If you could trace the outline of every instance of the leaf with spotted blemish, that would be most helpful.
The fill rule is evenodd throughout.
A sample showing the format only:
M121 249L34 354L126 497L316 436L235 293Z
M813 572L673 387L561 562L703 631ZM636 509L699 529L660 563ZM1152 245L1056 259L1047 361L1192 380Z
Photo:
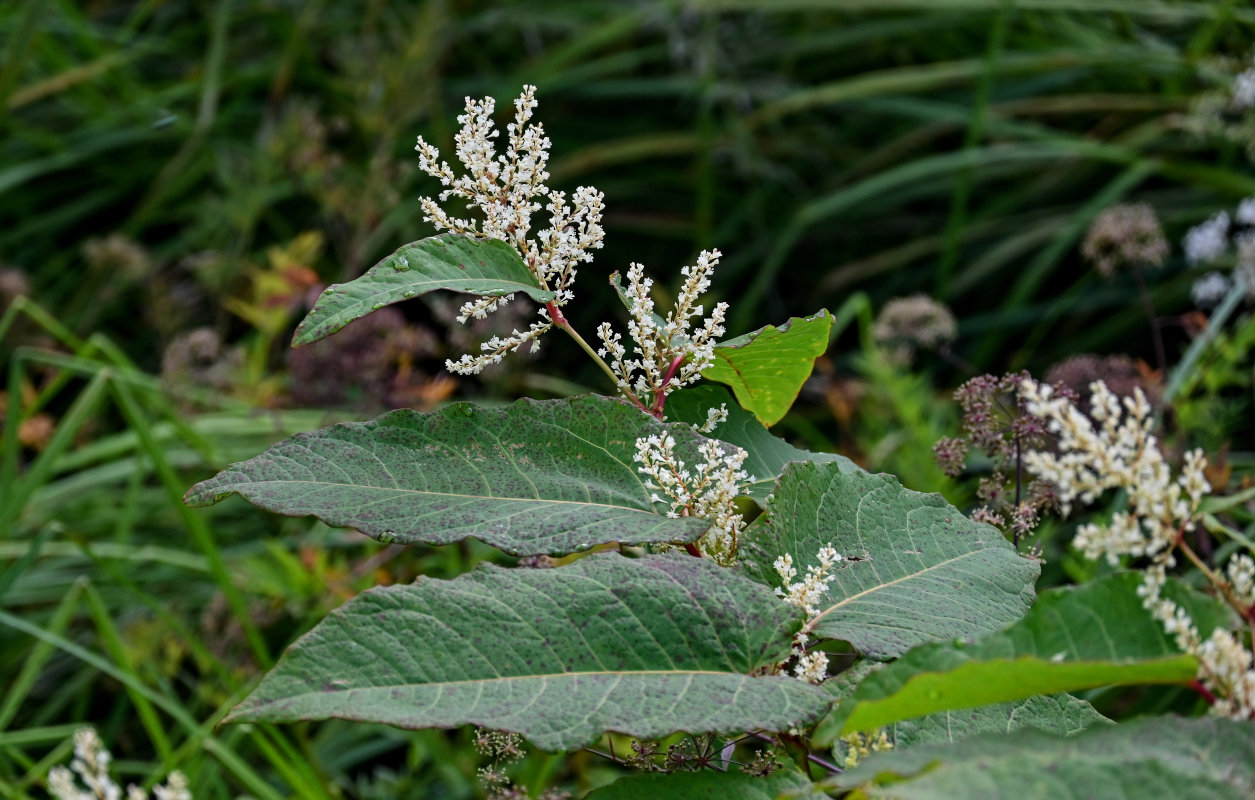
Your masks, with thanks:
M505 241L448 233L423 239L403 246L353 281L328 287L317 300L314 307L298 326L293 339L293 347L309 344L336 333L348 324L385 306L441 289L483 296L501 296L521 292L541 303L553 300L555 295L541 286L515 250Z
M615 554L598 554L556 569L506 569L487 565L449 581L422 578L414 584L378 587L355 597L298 640L227 721L283 721L333 718L379 722L415 729L470 724L520 733L543 750L563 750L588 745L607 730L650 739L673 733L735 733L747 730L780 731L810 723L826 710L830 699L820 688L783 676L753 676L790 656L790 639L802 623L802 615L751 579L706 560L676 555L631 559Z
M514 555L567 554L608 542L635 544L694 541L708 529L710 521L693 517L670 519L657 511L634 461L636 438L668 431L676 440L678 453L688 464L699 462L701 437L685 424L665 425L620 400L596 396L548 401L522 400L500 410L458 403L436 412L394 411L367 423L347 423L292 437L190 489L185 499L191 505L209 505L235 492L261 508L292 516L313 515L330 525L352 527L384 542L446 544L473 536Z
M701 373L704 378L730 385L741 406L755 415L764 426L774 425L787 413L813 369L815 361L827 350L829 333L833 324L833 316L825 309L809 317L792 318L778 328L770 325L742 336L719 343L714 349L714 362Z
M1033 584L1040 570L1036 561L1020 556L995 528L972 522L938 495L907 491L893 476L842 472L840 464L799 462L787 465L766 511L746 532L740 553L760 581L775 587L782 582L772 564L779 556L790 554L799 575L818 562L817 554L822 546L831 545L848 560L831 573L813 625L817 636L848 641L860 654L880 660L896 657L917 644L959 637L974 638L997 631L1025 615L1033 599Z

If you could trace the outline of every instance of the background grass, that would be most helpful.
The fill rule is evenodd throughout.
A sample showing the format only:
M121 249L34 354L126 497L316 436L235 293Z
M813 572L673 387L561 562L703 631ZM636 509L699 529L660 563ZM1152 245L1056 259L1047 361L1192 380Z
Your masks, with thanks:
M1255 13L1237 0L812 0L657 2L185 2L30 0L0 8L0 208L0 364L6 376L0 500L0 797L36 797L49 765L67 761L69 732L89 721L113 747L121 772L140 777L184 769L199 797L468 797L478 792L467 732L412 732L345 724L214 727L288 642L352 593L379 582L458 574L492 553L476 545L403 551L301 520L272 519L238 503L191 512L178 501L186 486L284 436L388 405L397 373L420 408L456 395L488 399L606 389L569 344L554 339L542 362L474 381L440 378L440 361L456 349L441 309L415 302L402 310L412 338L373 367L356 351L330 355L319 373L338 389L328 398L300 385L283 352L291 329L319 283L352 278L399 245L429 234L414 198L436 190L415 168L412 142L419 133L448 152L463 96L495 95L503 107L525 81L539 86L540 116L554 142L553 186L595 185L606 193L607 247L584 272L573 318L584 331L617 312L603 276L639 260L666 284L702 247L726 253L714 293L733 302L730 335L826 307L874 311L891 297L924 291L951 306L961 322L951 361L926 357L909 373L880 361L853 323L845 326L811 391L779 431L966 501L971 491L938 474L926 448L956 425L944 392L974 371L1045 368L1068 354L1123 352L1151 361L1151 341L1131 276L1104 282L1079 259L1078 244L1097 212L1127 198L1152 203L1174 242L1191 225L1255 192L1242 122L1200 111L1250 60ZM1216 409L1240 410L1208 435L1240 472L1252 466L1240 409L1250 409L1249 321L1191 364L1181 419L1216 420ZM1191 269L1177 250L1149 286L1175 363L1189 343ZM568 759L534 754L521 767L523 783L583 790L612 774L587 752ZM221 348L195 364L161 356L193 328L209 329ZM1064 558L1047 580L1084 577ZM222 363L224 379L177 380ZM1065 531L1049 528L1043 540L1061 555Z

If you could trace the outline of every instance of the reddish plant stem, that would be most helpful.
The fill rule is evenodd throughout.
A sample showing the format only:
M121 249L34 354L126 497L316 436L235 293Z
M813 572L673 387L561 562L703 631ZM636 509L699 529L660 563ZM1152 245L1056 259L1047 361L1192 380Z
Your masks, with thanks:
M685 550L691 555L698 558L703 557L702 553L696 544L691 542L684 545Z
M649 412L660 420L663 419L663 411L666 395L666 387L669 386L685 359L685 355L682 354L675 357L668 369L655 395L655 399L652 407Z
M1187 686L1199 694L1207 701L1209 705L1214 705L1217 701L1215 695L1197 680L1191 680Z
M835 764L809 752L809 748L806 748L806 759L833 774L838 774L845 771ZM752 736L763 741L773 744L781 744L772 737L762 732L753 732Z

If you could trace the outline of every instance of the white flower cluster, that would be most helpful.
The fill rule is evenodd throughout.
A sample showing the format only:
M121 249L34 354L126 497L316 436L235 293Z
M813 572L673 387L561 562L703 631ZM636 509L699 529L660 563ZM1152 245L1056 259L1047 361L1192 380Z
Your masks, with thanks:
M699 548L718 563L727 566L734 563L745 520L736 510L734 501L754 479L741 469L748 454L745 450L709 440L703 441L699 447L703 461L691 471L675 452L676 441L669 433L639 438L635 441L637 470L646 477L645 487L655 492L651 495L651 501L670 505L667 516L673 518L689 516L712 520L711 527L697 543Z
M820 614L819 604L828 588L827 578L831 570L844 559L830 544L820 548L817 555L818 563L808 566L806 576L800 581L793 581L798 575L791 555L787 553L777 558L773 565L785 585L774 590L787 603L804 610L810 619ZM828 661L826 653L819 651L807 652L806 647L810 637L811 623L809 619L793 640L791 655L795 660L793 671L794 677L812 684L820 683L827 677Z
M568 206L565 193L546 187L550 141L540 123L529 124L536 106L535 87L528 85L514 102L516 119L507 126L508 141L505 154L497 155L493 141L499 134L491 117L495 108L494 98L466 99L465 113L457 118L462 127L455 137L456 154L467 174L457 178L449 164L440 160L439 150L419 136L416 147L420 168L447 187L439 195L440 203L459 196L469 209L478 208L484 216L483 222L449 216L431 196L420 199L425 219L438 229L505 240L516 250L541 286L557 294L552 306L559 309L573 298L572 287L579 263L592 261L592 250L601 248L604 234L601 224L604 194L591 187L578 187ZM506 353L533 342L554 324L547 309L540 309L541 320L525 331L483 342L480 354L446 362L448 370L462 374L476 374L489 364L499 363ZM513 299L513 295L480 297L461 306L458 320L482 319ZM543 207L535 198L546 198L550 226L529 237L533 214Z
M1064 515L1075 501L1090 503L1106 490L1117 488L1127 492L1129 511L1115 514L1109 526L1079 525L1074 545L1092 560L1104 555L1113 564L1122 555L1153 557L1138 592L1146 606L1183 651L1199 660L1199 682L1213 697L1211 713L1242 719L1255 718L1255 658L1231 632L1217 627L1205 641L1187 612L1162 594L1167 569L1175 565L1174 552L1185 532L1193 529L1200 502L1211 488L1203 472L1207 463L1200 449L1187 453L1180 475L1174 480L1151 430L1150 407L1140 390L1121 403L1101 381L1091 384L1091 411L1098 428L1068 400L1052 396L1050 388L1027 380L1021 387L1030 412L1048 421L1048 428L1059 436L1059 454L1029 453L1024 462L1030 471L1055 485ZM1255 561L1243 553L1229 559L1225 578L1212 577L1218 588L1247 616L1255 602Z
M1214 699L1210 709L1213 714L1240 719L1255 718L1255 669L1252 665L1254 656L1230 631L1217 627L1205 641L1187 612L1171 600L1161 595L1166 576L1166 568L1173 564L1170 554L1148 568L1143 585L1138 590L1144 604L1164 627L1182 651L1196 657L1199 662L1199 681L1211 694ZM1250 594L1252 577L1255 573L1255 565L1248 556L1240 555L1230 560L1228 571L1231 586L1248 608L1255 599Z
M1059 453L1031 452L1024 457L1025 465L1032 474L1056 487L1062 514L1067 515L1075 502L1090 504L1108 489L1124 488L1128 493L1129 511L1115 513L1108 525L1088 524L1080 525L1073 544L1092 560L1104 556L1112 564L1121 556L1153 556L1172 547L1183 531L1193 530L1193 517L1204 494L1211 490L1203 472L1206 462L1201 450L1188 453L1180 476L1175 481L1151 431L1151 407L1140 389L1122 401L1100 381L1091 384L1091 420L1067 398L1054 396L1051 387L1027 379L1020 387L1028 412L1045 420L1050 431L1058 436Z
M1192 300L1197 307L1204 310L1209 310L1220 304L1231 288L1230 280L1222 273L1217 271L1209 271L1194 281L1190 290Z
M638 398L643 404L658 409L670 391L697 380L703 370L713 363L716 338L724 333L724 322L728 304L719 302L695 330L692 325L704 315L705 307L697 301L711 285L710 277L722 254L717 249L699 253L696 265L684 267L681 272L685 279L672 310L664 320L655 315L651 291L654 281L645 277L643 265L632 263L628 271L626 291L631 319L628 323L628 331L633 344L633 357L629 358L620 334L608 322L599 325L597 332L603 346L598 351L598 355L609 360L622 392Z
M1208 264L1220 259L1228 249L1228 236L1230 225L1230 218L1227 212L1221 211L1189 230L1183 242L1183 247L1187 261L1192 265Z
M707 410L707 416L705 422L696 428L697 431L704 434L713 433L716 427L728 419L729 414L726 403L721 403L719 408L712 408Z
M78 729L73 735L74 755L70 769L60 766L53 767L48 776L48 788L55 800L121 800L121 788L115 784L109 774L109 766L113 758L93 728ZM175 771L168 776L166 784L152 787L156 800L191 800L187 779L181 772ZM126 800L147 800L148 794L141 788L132 784L126 790ZM74 772L88 789L83 791L76 781Z
M1251 67L1240 73L1234 78L1231 94L1231 99L1233 107L1238 110L1242 110L1255 107L1255 67Z

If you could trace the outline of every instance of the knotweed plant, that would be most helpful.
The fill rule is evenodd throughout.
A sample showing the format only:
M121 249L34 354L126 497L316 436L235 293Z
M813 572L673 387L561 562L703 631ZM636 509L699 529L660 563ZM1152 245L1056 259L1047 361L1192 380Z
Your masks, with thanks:
M806 796L856 762L910 755L909 743L956 741L991 728L1033 754L1042 746L1032 727L1063 735L1100 718L1085 701L1061 693L1093 683L1054 685L1046 708L1034 694L990 695L1022 681L977 682L924 703L908 696L914 681L881 681L895 669L945 673L955 661L929 662L930 649L980 640L1027 621L1039 565L987 525L968 519L938 496L912 492L891 476L869 474L838 454L802 451L772 434L827 344L834 319L826 311L723 340L726 305L706 300L721 254L706 250L683 270L674 306L661 314L642 266L630 265L624 286L611 279L627 309L627 326L599 325L595 350L562 313L575 297L575 277L602 245L603 195L587 186L568 196L548 185L549 139L534 118L535 89L524 87L498 154L493 99L468 100L454 144L461 175L421 138L419 164L445 188L422 202L423 214L442 233L403 246L355 281L327 288L293 336L297 346L321 340L372 312L437 289L462 294L461 322L493 314L521 293L540 305L539 319L446 365L458 374L477 373L559 327L599 366L618 395L518 401L504 408L458 403L429 413L402 410L293 437L191 488L187 503L208 506L234 493L272 512L320 518L390 544L446 544L476 537L529 569L487 564L455 578L378 587L357 595L294 644L226 722L352 719L414 728L481 726L477 744L490 760L480 777L493 798L522 796L505 769L527 741L545 751L586 751L651 775L627 775L606 789L612 796ZM911 740L889 727L924 714ZM440 203L460 200L472 214L459 218ZM1239 566L1232 580L1249 592L1250 570ZM542 778L527 789L560 797Z
M1202 499L1212 490L1205 475L1206 459L1201 450L1186 452L1180 471L1174 475L1153 433L1152 408L1139 388L1132 397L1118 398L1100 380L1091 385L1090 415L1082 413L1071 398L1057 394L1052 388L1025 379L1021 387L1029 412L1042 420L1058 438L1058 452L1030 452L1025 464L1034 475L1056 487L1060 509L1065 515L1078 505L1089 505L1109 490L1122 490L1126 494L1127 510L1115 512L1106 523L1080 524L1073 545L1091 559L1104 558L1113 565L1125 557L1148 560L1140 593L1146 606L1183 651L1199 658L1199 689L1209 699L1213 713L1238 719L1255 719L1255 665L1249 643L1241 634L1218 627L1204 640L1187 610L1162 594L1168 571L1181 553L1204 574L1237 615L1255 632L1255 564L1248 554L1235 553L1224 570L1212 570L1190 545L1186 536L1198 526Z

